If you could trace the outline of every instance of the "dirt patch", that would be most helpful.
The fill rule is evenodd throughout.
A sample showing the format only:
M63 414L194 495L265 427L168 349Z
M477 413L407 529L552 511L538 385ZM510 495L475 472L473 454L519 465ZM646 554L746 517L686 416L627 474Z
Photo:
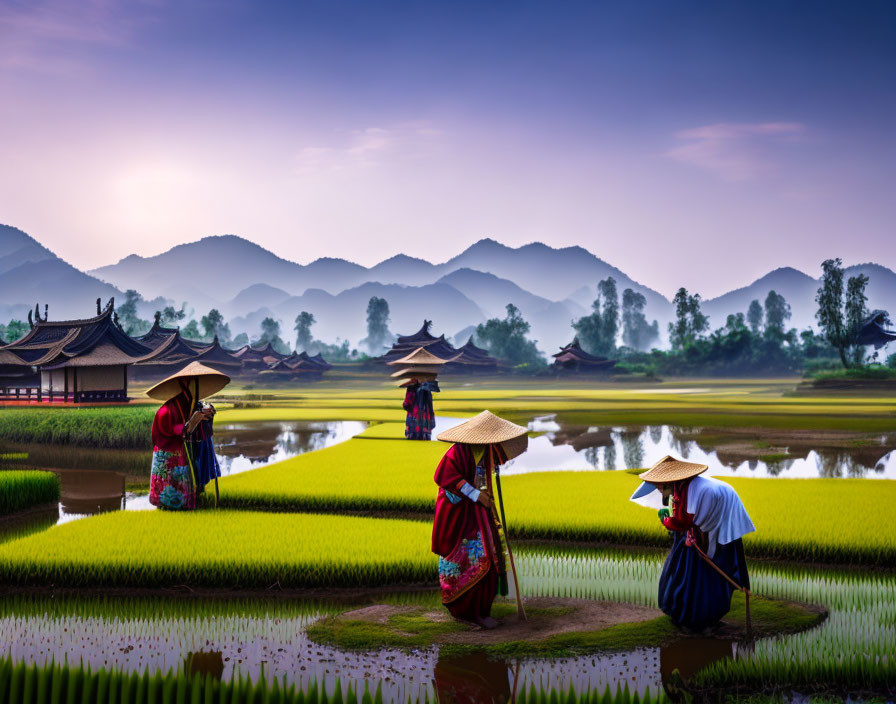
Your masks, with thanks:
M499 619L500 626L490 631L472 624L460 631L448 632L435 636L434 642L440 644L485 645L519 641L534 642L561 634L599 631L618 624L644 622L663 615L657 608L626 604L578 599L535 598L526 600L525 605L529 616L527 620L521 621L515 612ZM449 623L454 621L444 609L421 611L419 607L383 605L375 605L344 613L338 617L339 622L360 621L385 625L395 616L414 615L432 623Z

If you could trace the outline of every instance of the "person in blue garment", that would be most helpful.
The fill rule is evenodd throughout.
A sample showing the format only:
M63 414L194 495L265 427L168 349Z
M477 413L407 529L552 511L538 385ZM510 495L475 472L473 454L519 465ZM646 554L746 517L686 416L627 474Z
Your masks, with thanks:
M738 495L730 485L716 479L700 476L709 468L705 465L685 462L667 455L639 477L644 481L630 499L639 504L659 509L658 516L663 526L673 534L672 546L663 566L658 589L659 607L680 627L697 632L712 628L730 610L731 598L735 587L708 563L707 558L738 585L749 591L749 577L741 538L755 528Z

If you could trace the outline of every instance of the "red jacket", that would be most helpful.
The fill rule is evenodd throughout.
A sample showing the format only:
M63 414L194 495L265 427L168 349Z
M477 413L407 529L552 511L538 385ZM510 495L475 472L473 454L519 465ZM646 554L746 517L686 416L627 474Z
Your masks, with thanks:
M687 513L687 492L690 479L683 482L676 482L673 486L673 502L672 511L670 516L662 520L663 524L668 530L682 532L689 530L693 525L694 514Z
M183 437L184 427L187 421L190 407L190 402L183 393L165 402L158 410L152 424L151 436L154 447L167 452L174 452L185 449Z

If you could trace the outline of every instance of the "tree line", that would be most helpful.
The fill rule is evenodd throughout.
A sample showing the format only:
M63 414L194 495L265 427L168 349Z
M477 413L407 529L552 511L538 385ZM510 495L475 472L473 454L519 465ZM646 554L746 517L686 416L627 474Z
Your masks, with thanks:
M792 309L783 296L772 289L763 300L752 300L746 311L728 314L724 325L711 331L709 317L703 312L701 295L680 287L673 298L674 318L667 328L670 350L657 349L660 337L658 320L647 320L645 295L626 287L620 296L613 276L597 283L597 296L589 313L571 322L571 330L585 351L600 357L616 359L618 370L646 374L708 374L729 375L779 373L858 367L865 363L865 348L854 341L867 314L867 276L860 274L846 280L840 258L823 261L821 284L816 294L818 333L810 328L800 331L788 327ZM168 306L158 312L161 326L179 328L187 340L209 342L216 338L224 347L259 346L269 343L285 355L291 351L278 320L265 316L252 339L244 332L233 337L224 316L215 307L198 319L187 320L186 302L178 308ZM476 326L474 340L491 354L521 371L538 372L547 368L547 361L529 335L531 327L515 304L509 303L504 318L493 318ZM368 356L341 339L334 344L315 339L312 329L317 321L312 313L301 310L294 321L295 344L292 349L344 361L364 359ZM390 311L387 300L376 296L369 298L366 314L367 336L358 344L373 356L380 356L397 338L389 329ZM117 310L119 324L131 337L145 334L152 324L137 314L142 298L136 290L128 290ZM28 324L13 318L8 325L0 324L0 337L9 343L28 333ZM896 370L896 353L887 359L887 364Z

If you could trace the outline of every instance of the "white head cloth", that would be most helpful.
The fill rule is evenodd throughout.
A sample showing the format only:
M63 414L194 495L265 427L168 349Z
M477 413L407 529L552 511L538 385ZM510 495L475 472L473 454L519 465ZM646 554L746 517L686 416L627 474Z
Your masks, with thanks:
M713 558L717 545L728 544L748 533L755 531L755 527L746 511L740 498L729 484L711 477L697 476L688 485L686 511L694 516L694 524L709 537L707 555ZM645 482L641 484L631 498L632 501L646 507L655 508L662 508L662 496L658 489L650 489L651 485Z

